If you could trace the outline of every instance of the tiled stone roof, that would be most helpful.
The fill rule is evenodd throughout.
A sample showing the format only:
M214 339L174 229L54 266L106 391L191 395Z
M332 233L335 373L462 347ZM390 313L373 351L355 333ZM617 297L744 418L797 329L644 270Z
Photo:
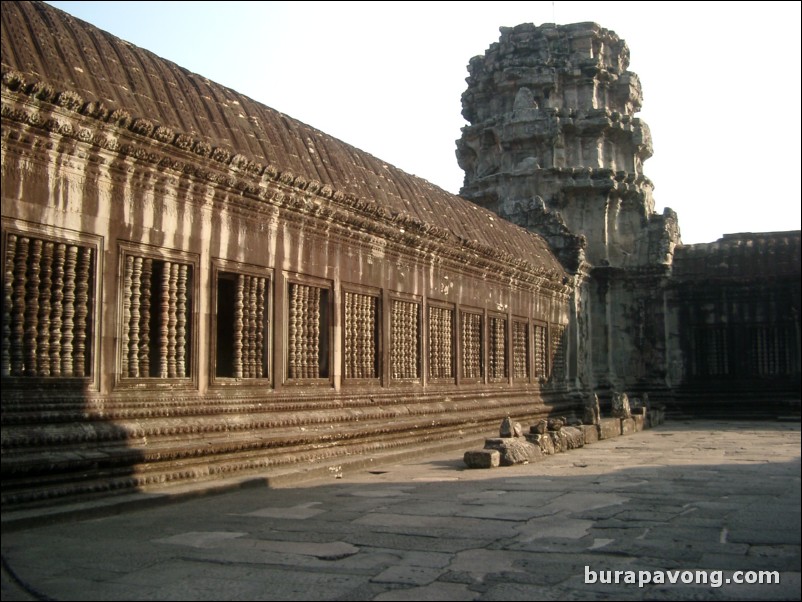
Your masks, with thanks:
M143 126L137 130L185 149L188 145L199 154L246 162L258 169L272 169L317 182L347 195L377 203L388 211L450 232L469 247L494 249L552 274L564 272L542 238L503 220L491 212L256 101L194 73L41 2L4 2L2 13L2 67L5 78L11 71L22 75L26 88L34 85L63 94L73 94L86 111L105 113L107 119L133 127L136 122ZM284 84L306 86L303 80Z

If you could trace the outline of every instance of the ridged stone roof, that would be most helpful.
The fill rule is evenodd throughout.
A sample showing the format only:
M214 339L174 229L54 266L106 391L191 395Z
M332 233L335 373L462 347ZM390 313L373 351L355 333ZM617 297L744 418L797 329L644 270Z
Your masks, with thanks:
M562 274L563 270L542 238L499 218L490 212L303 123L140 48L41 2L2 2L2 72L17 71L23 75L27 86L37 82L78 95L83 102L103 103L110 111L120 109L191 138L245 157L250 161L325 184L347 195L376 202L393 213L406 214L423 223L448 230L462 240L504 252L537 268Z

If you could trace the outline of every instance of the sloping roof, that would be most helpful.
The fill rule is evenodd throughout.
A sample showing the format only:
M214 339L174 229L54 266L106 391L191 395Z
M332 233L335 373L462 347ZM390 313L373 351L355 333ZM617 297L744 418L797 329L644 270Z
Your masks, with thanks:
M688 280L727 279L744 279L753 280L763 278L790 277L799 279L800 273L800 230L786 232L750 233L727 234L715 242L680 246L675 250L673 271L675 278Z
M250 160L329 185L342 193L376 202L392 212L408 215L421 222L448 230L461 239L504 252L543 270L564 272L542 238L499 218L495 214L380 160L371 155L251 99L122 40L87 23L41 2L3 2L2 17L2 72L13 70L24 74L26 82L43 82L57 89L76 93L85 101L101 102L111 110L121 109L195 139L246 157Z

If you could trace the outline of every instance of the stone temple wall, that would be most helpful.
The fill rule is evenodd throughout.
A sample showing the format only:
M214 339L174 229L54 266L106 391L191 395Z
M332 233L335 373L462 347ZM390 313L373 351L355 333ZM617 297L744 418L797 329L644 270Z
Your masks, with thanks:
M40 3L14 2L2 6L2 197L3 319L2 342L3 506L257 472L266 477L287 466L312 466L484 434L508 414L524 421L577 408L566 381L565 333L571 287L563 268L540 237L337 140Z

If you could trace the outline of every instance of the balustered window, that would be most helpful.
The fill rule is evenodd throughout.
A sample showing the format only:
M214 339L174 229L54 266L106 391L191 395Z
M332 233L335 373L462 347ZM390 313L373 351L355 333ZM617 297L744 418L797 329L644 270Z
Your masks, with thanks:
M529 332L528 323L524 321L513 320L513 376L514 380L523 381L528 380L529 376Z
M503 380L508 376L507 363L507 319L500 317L489 317L489 340L488 375L491 380Z
M429 373L429 378L434 379L454 379L454 309L436 306L428 306Z
M290 282L288 289L288 379L295 380L329 378L330 344L330 289L303 283Z
M251 379L265 379L269 377L270 305L270 278L264 275L264 271L243 272L221 269L216 271L216 295L214 313L216 330L214 375L218 378Z
M393 299L391 313L391 374L393 379L400 380L420 379L420 302L397 299Z
M566 359L565 340L565 325L552 324L550 329L551 335L551 349L550 351L552 359L551 370L551 377L555 380L563 380L565 377Z
M483 337L482 328L482 315L477 313L465 312L461 312L461 336L462 358L462 378L467 379L481 379L483 376L483 356L482 341Z
M548 346L547 329L546 325L534 324L534 347L535 377L539 380L545 380L548 376Z
M18 233L8 233L5 242L3 289L4 293L2 333L2 376L18 377L81 378L92 376L92 365L96 285L95 280L97 249L95 245L67 242Z
M193 301L194 291L193 287L194 265L182 259L146 255L139 250L125 250L122 257L122 313L120 357L122 379L137 378L179 379L192 377Z
M344 323L343 344L344 379L375 379L379 377L379 355L378 351L379 333L379 298L374 295L348 291L344 291Z

